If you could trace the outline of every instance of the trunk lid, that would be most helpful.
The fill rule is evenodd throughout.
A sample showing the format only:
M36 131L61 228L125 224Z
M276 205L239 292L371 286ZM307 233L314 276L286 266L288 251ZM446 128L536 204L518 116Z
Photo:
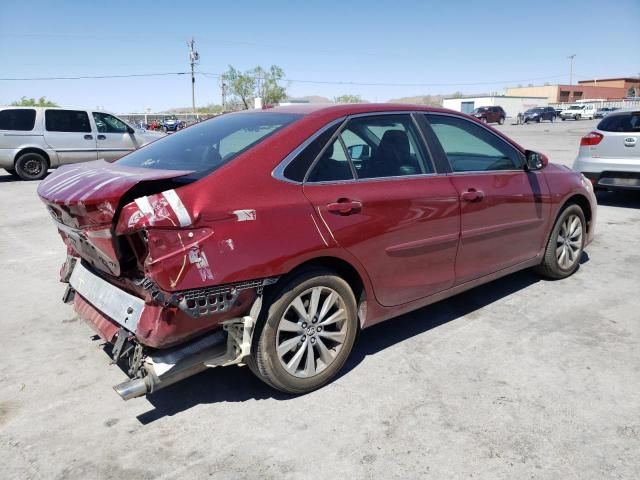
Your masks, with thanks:
M109 274L116 276L120 276L120 267L114 235L114 228L117 222L117 217L125 202L133 200L128 193L134 190L142 196L160 192L167 189L171 180L192 173L192 171L151 169L120 166L116 163L110 163L101 160L97 161L61 167L41 182L38 188L38 194L47 207L67 246L95 267Z

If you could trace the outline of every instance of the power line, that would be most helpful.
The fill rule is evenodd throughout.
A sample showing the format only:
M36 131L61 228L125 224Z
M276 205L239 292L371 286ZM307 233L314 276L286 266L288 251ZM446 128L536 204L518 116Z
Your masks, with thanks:
M131 74L94 75L63 76L41 77L28 77L0 78L0 81L30 81L53 80L70 80L93 79L125 78L138 77L168 76L175 75L185 75L190 72L164 72L162 73L153 73Z

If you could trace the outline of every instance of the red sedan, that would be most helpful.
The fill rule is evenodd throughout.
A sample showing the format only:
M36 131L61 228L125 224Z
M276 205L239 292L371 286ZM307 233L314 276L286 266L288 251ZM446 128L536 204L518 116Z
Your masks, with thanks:
M309 105L227 114L201 123L157 141L114 162L100 161L61 167L37 188L67 246L68 257L61 271L61 280L69 284L64 298L111 346L112 358L127 365L131 379L114 388L126 399L152 392L209 367L246 363L264 381L283 392L304 393L326 384L339 371L351 351L358 330L437 301L518 270L533 267L549 278L564 278L578 269L582 252L593 236L597 204L590 184L581 174L549 162L543 154L525 150L502 134L466 115L446 110L416 106L363 104L320 107Z

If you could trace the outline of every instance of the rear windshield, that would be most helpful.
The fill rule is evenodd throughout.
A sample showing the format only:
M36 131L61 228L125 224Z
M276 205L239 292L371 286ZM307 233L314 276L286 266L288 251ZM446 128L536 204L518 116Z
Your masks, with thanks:
M640 131L640 112L630 112L626 114L610 114L607 116L598 124L597 129L602 131L617 132L636 132Z
M176 170L192 170L196 173L184 178L185 180L201 178L302 116L298 114L290 114L271 112L244 112L224 115L205 121L163 138L117 160L117 164L133 167Z

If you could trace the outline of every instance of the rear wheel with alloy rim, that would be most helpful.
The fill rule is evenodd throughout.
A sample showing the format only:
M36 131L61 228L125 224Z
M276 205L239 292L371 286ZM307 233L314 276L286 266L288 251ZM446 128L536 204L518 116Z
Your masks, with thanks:
M578 267L584 246L586 230L586 223L583 211L577 204L571 204L561 212L557 220L549 240L542 263L537 269L539 273L550 278L559 279L569 276L575 272Z
M271 304L261 329L257 329L249 365L257 376L276 389L289 393L305 393L318 388L329 382L342 367L352 348L358 327L356 302L352 290L344 280L327 270L313 270L298 275L286 284Z
M38 153L25 153L18 158L15 163L15 170L17 175L24 180L39 180L46 177L49 165L45 157Z

